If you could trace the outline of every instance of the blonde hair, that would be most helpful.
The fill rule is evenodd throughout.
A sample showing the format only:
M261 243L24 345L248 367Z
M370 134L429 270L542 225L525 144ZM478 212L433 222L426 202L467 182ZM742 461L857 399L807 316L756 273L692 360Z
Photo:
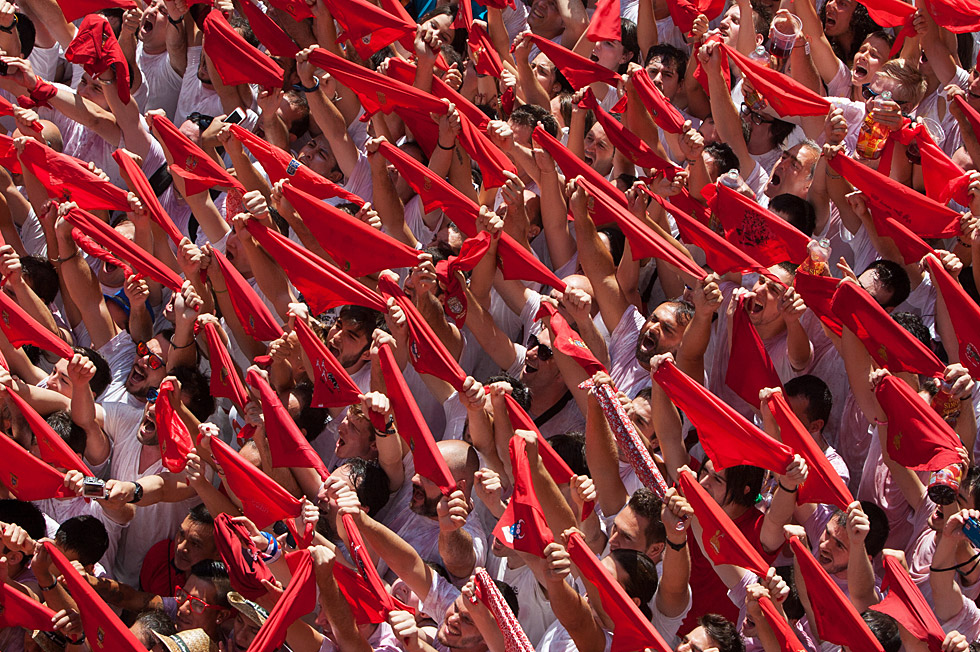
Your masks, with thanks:
M904 59L894 59L886 62L877 73L891 78L898 82L910 95L908 102L903 108L905 112L910 112L924 99L927 88L927 80L921 72Z

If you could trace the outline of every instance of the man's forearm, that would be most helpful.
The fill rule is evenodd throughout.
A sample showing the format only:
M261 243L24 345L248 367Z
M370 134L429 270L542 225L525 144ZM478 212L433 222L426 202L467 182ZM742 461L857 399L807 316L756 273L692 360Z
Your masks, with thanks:
M106 578L99 578L86 574L85 578L103 600L112 605L121 609L137 612L149 609L162 608L162 598L152 593L139 591L124 583Z
M476 564L476 556L471 535L462 528L449 532L440 532L438 544L444 567L453 577L460 578L468 577L472 574Z

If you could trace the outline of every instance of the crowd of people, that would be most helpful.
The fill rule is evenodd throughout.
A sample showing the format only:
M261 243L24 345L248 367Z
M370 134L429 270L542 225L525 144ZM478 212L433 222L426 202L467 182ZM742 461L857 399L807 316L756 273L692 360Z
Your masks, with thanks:
M977 462L980 361L980 4L972 0L467 0L0 0L0 651L431 652L747 652L964 652L980 649L980 469Z

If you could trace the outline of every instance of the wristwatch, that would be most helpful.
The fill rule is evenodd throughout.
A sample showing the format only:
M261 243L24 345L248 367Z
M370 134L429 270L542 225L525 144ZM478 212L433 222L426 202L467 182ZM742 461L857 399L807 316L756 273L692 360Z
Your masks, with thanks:
M138 482L134 482L135 488L133 493L133 497L128 503L132 504L138 503L143 499L144 489Z

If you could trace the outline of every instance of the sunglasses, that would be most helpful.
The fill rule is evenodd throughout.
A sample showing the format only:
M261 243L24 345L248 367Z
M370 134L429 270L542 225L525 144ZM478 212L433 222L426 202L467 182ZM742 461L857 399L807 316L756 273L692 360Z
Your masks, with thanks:
M527 343L527 350L531 350L537 348L538 351L537 356L539 360L546 361L552 358L554 354L553 350L546 345L540 343L536 335L529 336Z
M178 605L182 605L189 600L191 601L191 610L197 614L202 614L207 610L212 610L225 611L225 607L211 605L199 598L189 595L179 584L176 588L175 595Z
M775 120L762 115L752 110L744 101L741 106L740 113L741 117L750 119L755 125L770 124L776 121Z
M864 83L862 86L862 96L867 100L872 100L882 94L871 89L871 83ZM891 100L901 107L903 107L908 104L908 101L900 101L893 98Z
M165 366L165 362L161 357L150 350L145 342L137 342L137 352L140 357L148 357L147 364L151 370L157 370Z
M157 400L159 393L159 389L154 387L152 387L147 390L146 401L151 404Z

